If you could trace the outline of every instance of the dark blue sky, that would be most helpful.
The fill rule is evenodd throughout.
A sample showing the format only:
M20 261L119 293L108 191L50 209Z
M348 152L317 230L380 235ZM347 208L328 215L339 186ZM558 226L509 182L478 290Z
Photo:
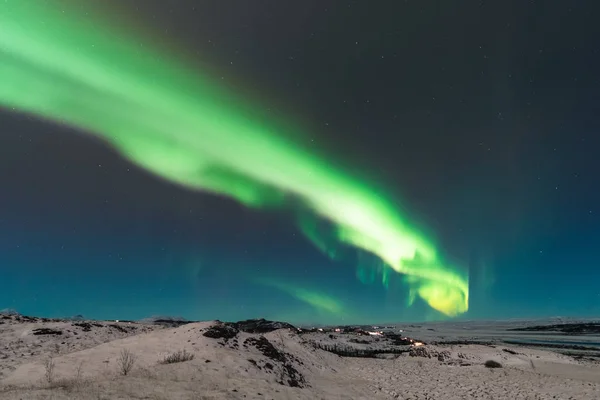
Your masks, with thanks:
M440 2L348 1L261 2L260 8L242 0L220 2L131 0L106 3L122 19L148 25L163 46L170 45L241 92L247 98L259 101L276 116L300 121L306 129L304 140L356 174L391 192L438 241L446 257L470 269L471 285L470 310L463 318L493 318L558 315L588 316L600 314L600 190L598 186L600 143L600 50L595 38L600 37L595 2L465 2L457 6ZM441 317L422 303L406 308L407 290L399 276L393 276L387 290L379 283L365 285L356 280L356 265L377 270L377 260L349 251L339 263L329 260L300 234L288 213L249 210L231 200L180 189L128 164L104 144L72 130L5 110L0 113L0 304L30 314L57 316L80 314L97 318L138 318L159 314L182 315L191 319L268 317L300 322L432 319ZM344 304L344 311L332 316L318 311L283 291L255 283L265 277L322 292Z

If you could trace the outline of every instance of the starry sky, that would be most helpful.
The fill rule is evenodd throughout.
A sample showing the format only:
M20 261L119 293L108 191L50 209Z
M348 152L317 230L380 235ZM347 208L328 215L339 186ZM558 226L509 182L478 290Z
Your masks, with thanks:
M335 231L343 223L333 211L315 212L328 187L309 185L291 196L284 181L277 188L278 206L256 206L233 194L232 184L247 181L224 172L226 189L190 187L175 170L161 176L156 171L183 158L179 153L146 158L143 165L102 136L61 119L10 105L12 100L27 104L41 90L31 78L13 94L7 79L0 83L0 309L13 308L25 314L57 317L81 314L91 318L135 319L158 315L227 320L262 317L300 323L341 323L560 316L597 316L600 312L600 190L598 186L600 131L600 49L595 38L600 36L592 2L509 1L501 2L334 1L330 0L283 1L108 0L104 2L51 0L55 6L91 32L121 32L142 48L152 48L157 57L137 65L139 79L151 79L154 63L180 62L252 109L260 124L277 127L274 135L302 155L274 165L265 154L263 173L239 132L232 142L214 142L217 153L227 148L238 175L254 169L266 180L277 170L294 186L294 166L313 156L323 160L315 175L336 171L369 194L359 207L384 197L392 210L436 248L436 260L445 260L442 269L468 276L468 311L451 314L432 306L411 280L412 273L399 273L381 258L390 252L367 251L360 240L343 241ZM14 62L13 49L23 49L14 41L0 41L0 64ZM30 24L59 24L31 13ZM184 96L201 95L209 101L213 92L185 92ZM118 72L119 58L104 57ZM169 126L184 127L182 120L167 120ZM337 199L348 200L348 192L341 190ZM18 11L1 18L22 18ZM65 70L74 63L65 57ZM322 245L335 236L335 245ZM96 50L83 50L82 58Z

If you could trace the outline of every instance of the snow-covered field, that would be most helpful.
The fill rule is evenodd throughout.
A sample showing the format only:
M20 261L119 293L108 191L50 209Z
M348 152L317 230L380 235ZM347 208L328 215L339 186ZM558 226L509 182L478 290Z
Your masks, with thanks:
M505 331L512 326L527 326L521 321L506 323L444 323L395 326L395 335L370 335L365 332L308 332L266 322L251 324L224 324L217 321L179 324L94 321L45 320L14 315L0 315L0 399L391 399L600 399L600 365L592 358L571 356L538 348L504 344L498 341L503 335L518 338L529 335L563 337L554 333ZM166 363L165 357L178 353L186 361ZM474 339L483 340L486 344L446 344L442 342L470 341ZM371 357L341 357L338 353L354 351ZM490 369L484 365L489 360L496 361L502 367ZM582 340L599 341L592 335L584 335ZM122 370L130 360L130 370Z

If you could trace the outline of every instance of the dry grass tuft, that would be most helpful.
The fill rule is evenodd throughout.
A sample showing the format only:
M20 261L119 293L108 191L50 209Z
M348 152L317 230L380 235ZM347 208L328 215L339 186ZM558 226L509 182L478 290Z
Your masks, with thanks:
M170 364L184 362L189 361L194 359L194 354L188 352L184 349L185 350L179 350L175 352L164 357L160 362L162 364Z
M48 384L52 384L55 378L55 365L54 361L52 357L48 357L44 362L44 366L45 370L44 377L46 381Z

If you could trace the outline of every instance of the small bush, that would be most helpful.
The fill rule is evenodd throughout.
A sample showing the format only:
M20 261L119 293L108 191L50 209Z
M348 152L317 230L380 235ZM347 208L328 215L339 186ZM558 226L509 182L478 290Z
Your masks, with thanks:
M483 364L488 368L502 368L502 364L499 363L499 362L492 360L488 360Z
M170 364L183 362L188 361L194 359L194 354L190 353L185 350L179 350L175 352L164 357L164 359L159 363L164 364Z
M120 373L125 376L131 371L136 360L136 356L128 349L123 349L121 352L119 357L117 361L119 370Z

